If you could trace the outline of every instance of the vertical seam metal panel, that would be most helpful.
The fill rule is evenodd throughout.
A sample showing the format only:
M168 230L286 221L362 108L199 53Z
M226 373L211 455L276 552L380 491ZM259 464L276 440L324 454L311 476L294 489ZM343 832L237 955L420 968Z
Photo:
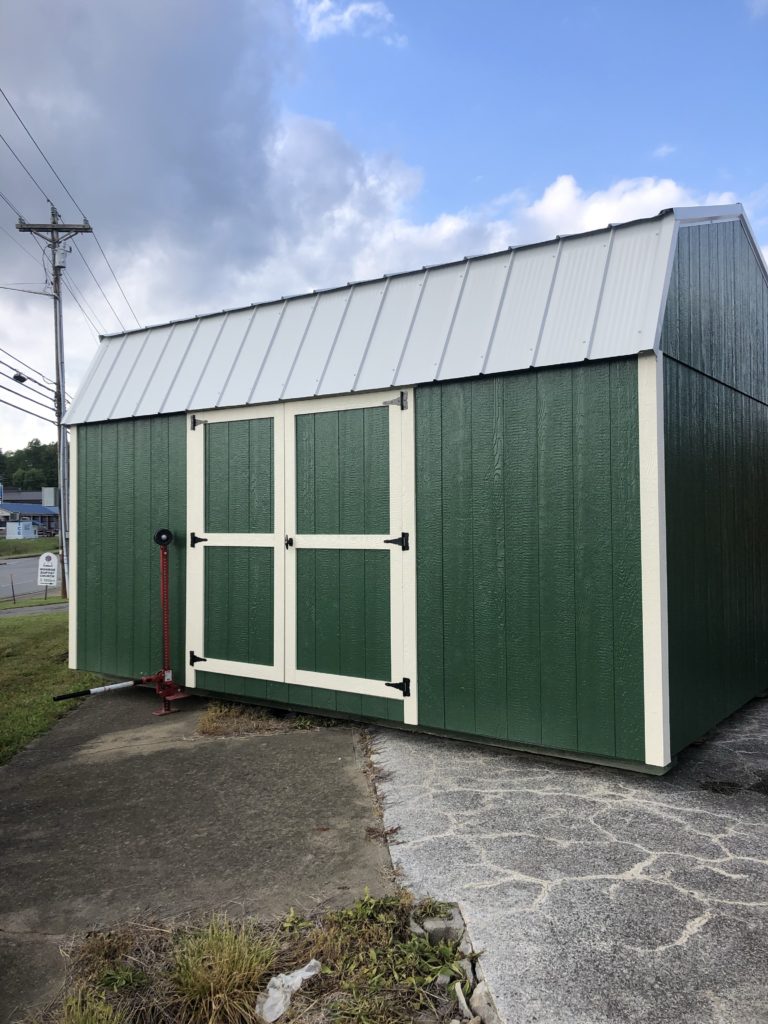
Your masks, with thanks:
M551 300L555 285L561 256L563 243L562 239L558 239L558 243L555 264L543 313L534 350L531 356L530 365L535 366L546 324Z
M288 386L302 350L316 312L319 303L320 295L316 293L312 308L301 338L295 354L290 366L280 393L279 398L282 399Z
M599 317L609 268L610 267L613 244L615 236L615 227L611 226L608 245L601 282L595 307L595 311L585 356L585 361L590 358Z
M358 381L361 373L364 368L369 351L388 293L392 278L387 278L381 298L364 349L358 368L355 374L351 389L352 393L356 390Z
M440 379L440 373L453 332L459 308L469 276L470 270L470 263L468 260L464 265L461 281L455 301L453 311L440 356L434 368L434 380Z
M248 400L245 404L251 404L251 400L256 389L259 383L283 320L288 304L288 300L284 300L282 307L268 344L249 395Z
M198 320L184 349L183 353L180 357L165 394L159 404L158 411L161 415L164 411L164 406L173 388L192 345L199 331L202 320Z
M193 400L205 376L206 371L216 350L230 317L230 313L228 311L224 316L214 341L210 348L199 375L197 382L193 387L185 408L193 405ZM190 347L194 340L196 333L190 341Z
M397 378L403 361L423 297L429 276L429 271L428 269L423 272L423 276L419 284L419 293L401 351L399 358L395 366L390 380L387 386L392 386Z
M258 307L254 306L252 313L241 340L236 352L229 371L221 387L214 407L218 408L222 397L225 392L239 360L240 356L248 338L257 314Z
M480 374L484 374L495 340L501 313L506 297L509 283L516 254L515 250L509 249L509 262L504 282L494 318L487 346L483 356Z
M174 323L169 331L164 343L160 348L155 360L152 370L148 372L144 386L134 406L134 415L139 407L161 360L174 333L176 325Z
M345 305L332 341L315 388L314 395L319 395L325 375L329 366L350 305L352 297L355 291L355 286L354 284L349 287L346 298Z
M130 369L125 379L126 384L129 382L140 360L148 341L151 332L148 329L144 334L142 342L136 346L137 352ZM109 412L108 419L112 419L114 413L126 388L122 388L117 394Z

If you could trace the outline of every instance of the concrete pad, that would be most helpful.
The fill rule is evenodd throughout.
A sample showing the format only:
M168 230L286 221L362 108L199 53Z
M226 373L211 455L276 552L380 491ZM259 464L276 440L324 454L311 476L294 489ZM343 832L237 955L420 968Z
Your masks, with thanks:
M228 738L198 736L195 729L203 704L195 699L180 702L181 712L161 719L151 716L159 701L148 692L127 691L88 700L18 755L0 773L0 1021L12 1020L17 1007L45 1001L61 982L63 964L57 949L72 933L146 916L168 918L215 909L269 918L286 913L291 906L302 912L349 903L368 887L376 894L392 889L387 849L366 838L366 826L377 824L354 729L343 727Z
M503 1020L521 1024L766 1024L768 1009L768 702L759 700L731 719L705 744L689 749L668 776L652 777L385 730L376 731L374 760L384 771L385 826L401 826L391 855L416 893L459 902L476 947L485 951L481 962Z

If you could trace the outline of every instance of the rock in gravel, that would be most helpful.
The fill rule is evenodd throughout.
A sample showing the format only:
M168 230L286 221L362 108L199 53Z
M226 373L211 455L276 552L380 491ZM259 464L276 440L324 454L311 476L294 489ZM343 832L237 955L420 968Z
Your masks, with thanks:
M473 1017L473 1013L468 1006L460 983L456 982L454 986L455 995L463 1018L468 1021Z
M472 962L468 959L461 959L459 962L459 966L463 973L465 978L474 986L475 980Z
M463 919L457 907L452 907L449 918L426 918L422 923L422 927L427 934L432 945L436 945L443 942L459 942L464 934L465 928Z
M411 915L409 919L409 931L413 934L418 936L422 936L426 935L424 928L418 923L412 915Z
M470 1006L473 1013L482 1019L483 1024L502 1024L486 982L484 981L479 983L470 996Z

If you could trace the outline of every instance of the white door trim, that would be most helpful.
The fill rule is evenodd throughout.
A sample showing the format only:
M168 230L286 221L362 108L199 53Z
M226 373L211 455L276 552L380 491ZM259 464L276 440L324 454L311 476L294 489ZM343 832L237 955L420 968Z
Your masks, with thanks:
M404 723L418 724L416 664L415 468L414 390L394 390L200 412L187 417L187 531L208 539L192 548L187 537L187 649L205 658L204 643L205 590L204 551L207 546L272 547L274 551L274 665L267 666L210 658L196 666L187 666L185 686L195 687L197 670L388 698L403 703ZM296 551L304 549L382 550L384 541L403 532L409 533L410 547L406 553L397 544L384 549L390 552L391 674L393 683L408 677L411 686L408 698L382 681L301 670L296 664ZM390 535L296 535L296 416L310 413L379 407L389 402L389 427ZM272 417L274 424L274 534L214 533L205 529L205 424ZM293 537L293 545L286 548L285 537ZM400 405L402 393L406 396L405 409Z

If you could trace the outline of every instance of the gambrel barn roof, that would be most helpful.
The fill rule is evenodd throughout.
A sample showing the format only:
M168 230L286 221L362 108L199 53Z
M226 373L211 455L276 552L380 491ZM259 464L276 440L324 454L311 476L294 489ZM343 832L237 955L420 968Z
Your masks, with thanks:
M102 338L97 354L66 418L69 425L380 389L629 355L657 348L678 230L691 225L717 221L740 221L763 266L762 258L740 204L728 206L673 208L652 217L481 256Z

